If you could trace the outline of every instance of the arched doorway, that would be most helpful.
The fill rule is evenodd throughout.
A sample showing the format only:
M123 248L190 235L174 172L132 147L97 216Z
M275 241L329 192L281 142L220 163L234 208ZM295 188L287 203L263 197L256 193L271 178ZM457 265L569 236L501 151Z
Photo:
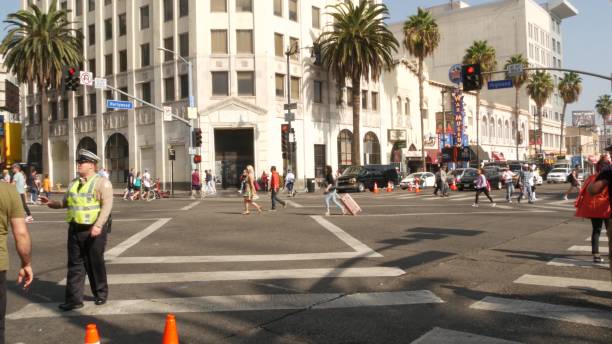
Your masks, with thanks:
M373 132L369 132L365 134L363 142L364 144L364 164L381 164L380 148L380 144L378 138Z
M35 168L37 172L41 173L42 171L42 145L39 143L33 143L30 147L28 151L27 164Z
M352 141L353 135L351 131L347 129L345 129L339 132L337 139L338 151L338 166L340 170L344 170L344 169L352 164Z
M129 164L129 144L125 136L119 133L115 133L109 137L106 143L105 148L106 166L107 170L110 175L110 179L112 183L125 183L127 179Z
M69 181L74 176L70 176L67 167L69 164L69 150L67 142L61 141L56 142L52 143L52 147L53 175L53 183L59 183L65 186L68 185Z
M77 146L77 156L80 149L85 149L92 152L92 153L97 154L97 145L96 143L91 137L85 136L79 142Z

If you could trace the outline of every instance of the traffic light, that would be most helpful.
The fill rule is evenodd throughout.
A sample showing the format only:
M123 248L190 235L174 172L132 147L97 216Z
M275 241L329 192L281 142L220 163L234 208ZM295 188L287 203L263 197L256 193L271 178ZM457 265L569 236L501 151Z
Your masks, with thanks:
M80 83L79 78L79 76L75 68L71 67L67 69L66 70L64 74L64 90L67 91L77 91Z
M283 159L287 159L287 153L289 150L289 133L290 131L289 124L281 124L281 140L282 146L281 144L282 150L282 157Z
M465 92L475 90L480 90L482 87L482 78L480 64L469 64L462 66L462 77L463 91Z
M193 133L192 141L195 148L196 147L201 147L202 143L202 132L201 128L195 128L192 133Z
M195 164L197 164L201 163L201 155L194 155L194 156L193 160Z

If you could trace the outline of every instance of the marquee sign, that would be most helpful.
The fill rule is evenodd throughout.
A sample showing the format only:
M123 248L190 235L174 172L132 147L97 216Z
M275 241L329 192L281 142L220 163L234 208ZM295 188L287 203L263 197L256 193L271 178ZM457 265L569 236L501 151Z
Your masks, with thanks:
M454 118L454 125L455 129L454 136L455 145L460 146L467 146L469 143L464 138L464 127L465 115L463 101L463 97L462 93L458 90L454 90L452 93L452 111Z

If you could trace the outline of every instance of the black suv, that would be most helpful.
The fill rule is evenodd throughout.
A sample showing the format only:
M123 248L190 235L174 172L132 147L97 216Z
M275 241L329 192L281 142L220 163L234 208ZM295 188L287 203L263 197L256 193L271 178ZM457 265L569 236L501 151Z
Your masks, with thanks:
M368 165L364 166L349 166L338 179L337 184L337 189L339 192L354 191L364 192L366 189L373 190L375 182L381 188L386 187L389 181L393 183L393 185L397 185L399 181L399 177L395 167L391 165Z
M490 184L492 189L496 189L498 190L502 188L502 181L501 177L502 171L499 167L495 166L489 166L484 168L484 172L486 177ZM477 176L477 170L473 168L467 168L463 174L458 185L459 190L474 189L474 182Z

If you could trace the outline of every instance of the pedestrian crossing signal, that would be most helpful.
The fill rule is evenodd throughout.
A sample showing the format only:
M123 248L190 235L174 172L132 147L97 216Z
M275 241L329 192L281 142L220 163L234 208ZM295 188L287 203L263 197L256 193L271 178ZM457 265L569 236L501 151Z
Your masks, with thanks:
M290 129L289 124L281 124L281 141L282 155L283 159L287 159L287 153L289 150L289 137Z
M194 156L193 160L195 164L197 164L201 163L202 160L201 155L194 155Z

